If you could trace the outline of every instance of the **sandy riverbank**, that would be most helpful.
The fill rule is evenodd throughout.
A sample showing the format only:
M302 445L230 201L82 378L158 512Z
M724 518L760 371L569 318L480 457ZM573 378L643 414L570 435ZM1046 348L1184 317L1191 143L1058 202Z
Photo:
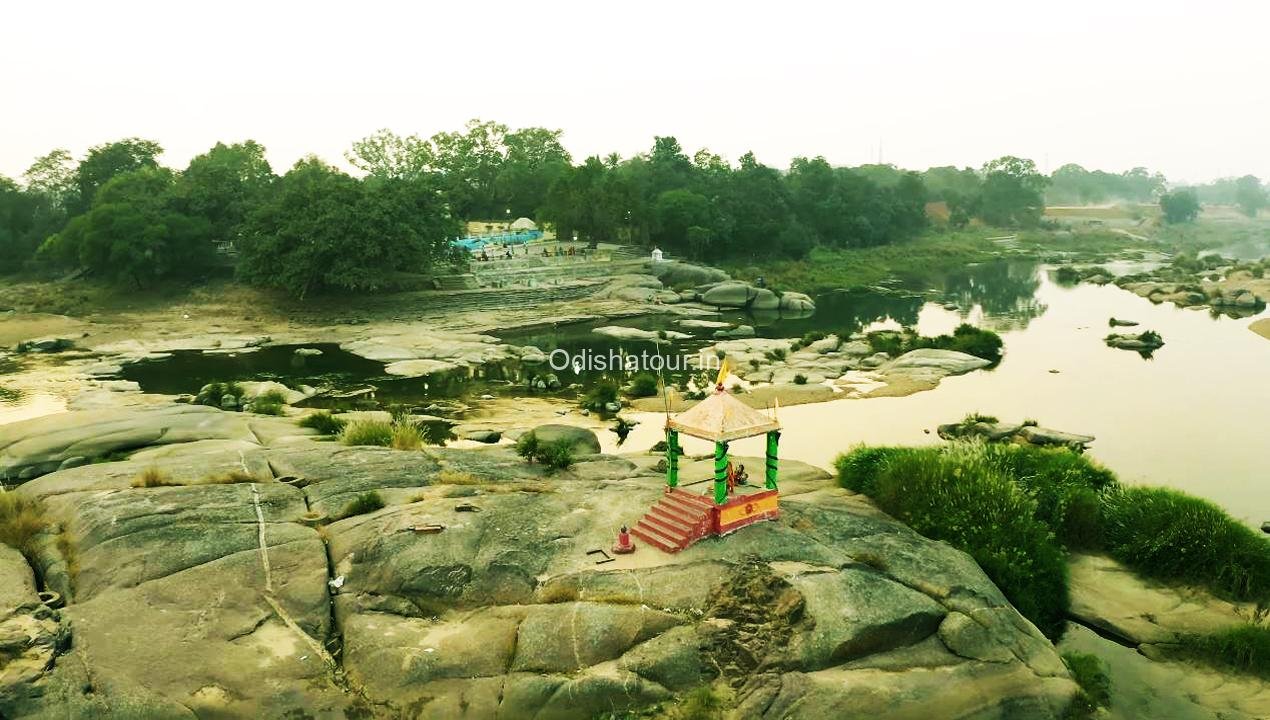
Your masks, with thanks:
M1270 318L1264 318L1253 322L1249 325L1249 329L1255 333L1267 339L1270 339Z

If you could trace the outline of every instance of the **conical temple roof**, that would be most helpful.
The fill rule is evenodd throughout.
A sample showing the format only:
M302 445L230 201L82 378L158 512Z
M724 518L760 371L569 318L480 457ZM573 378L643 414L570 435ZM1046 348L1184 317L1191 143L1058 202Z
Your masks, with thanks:
M764 434L780 428L779 423L761 412L746 405L725 391L719 390L686 411L669 420L668 427L691 436L714 441L727 441Z

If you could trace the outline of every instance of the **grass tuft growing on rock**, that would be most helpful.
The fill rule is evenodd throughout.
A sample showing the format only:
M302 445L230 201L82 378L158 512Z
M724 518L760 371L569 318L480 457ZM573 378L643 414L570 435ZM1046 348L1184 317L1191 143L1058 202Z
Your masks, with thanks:
M1270 680L1270 627L1260 625L1244 624L1206 635L1190 635L1183 638L1176 652L1182 656L1209 665Z
M341 519L374 512L385 507L385 503L379 493L371 491L359 495L347 504L340 515Z
M260 482L259 478L250 473L243 470L236 469L221 473L207 476L204 480L204 484L235 484Z
M179 484L171 479L168 475L156 466L150 466L145 469L133 479L131 485L135 488L147 488L175 486Z
M1095 716L1099 708L1108 707L1111 701L1111 680L1107 673L1105 664L1097 657L1091 654L1075 652L1062 653L1062 658L1074 680L1081 689L1081 694L1074 702L1072 708L1068 713L1068 718L1089 718Z
M322 411L305 416L297 423L302 427L314 430L324 435L333 436L341 434L347 424L346 420L327 411Z
M1132 568L1157 579L1198 583L1225 597L1262 602L1270 600L1270 542L1208 501L1173 490L1160 488L1126 487L1107 494L1103 507L1105 546L1111 555Z
M421 449L424 443L424 433L420 427L412 423L406 422L398 422L393 424L390 445L393 449L407 451Z
M282 415L286 402L285 398L281 392L277 390L270 390L258 396L250 401L253 413L276 416Z
M341 444L352 446L374 446L387 447L391 445L393 440L393 424L387 421L375 420L356 420L346 425L341 434Z
M37 499L21 496L13 492L0 492L0 542L17 550L29 559L33 557L35 549L34 540L48 525L45 515L43 503Z

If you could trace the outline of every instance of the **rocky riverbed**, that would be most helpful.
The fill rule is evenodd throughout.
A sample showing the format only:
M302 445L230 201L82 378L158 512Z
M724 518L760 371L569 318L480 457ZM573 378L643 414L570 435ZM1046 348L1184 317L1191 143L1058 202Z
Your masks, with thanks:
M207 434L183 436L175 423L126 459L58 470L22 485L14 492L44 501L50 522L31 567L11 552L0 557L5 589L0 615L39 638L0 674L0 709L6 717L239 717L292 715L319 717L586 717L662 701L694 686L718 680L733 687L743 717L834 717L849 708L881 717L909 716L923 706L962 716L1026 711L1029 717L1060 717L1076 688L1051 644L1014 610L968 556L915 534L806 464L782 462L782 518L669 556L647 547L602 565L586 551L611 546L617 526L634 521L663 491L654 456L582 455L572 470L555 473L525 463L505 447L407 452L320 442L286 420L187 408L121 411L113 422L136 429L169 412L202 417ZM71 436L7 450L6 461L36 467L72 452L98 454ZM387 506L369 513L343 517L350 500L373 490ZM68 604L57 611L44 609L34 594L37 584L59 592ZM149 469L167 479L164 487L136 487L135 478ZM684 464L684 477L705 476L707 462ZM71 412L63 421L69 428L93 424Z

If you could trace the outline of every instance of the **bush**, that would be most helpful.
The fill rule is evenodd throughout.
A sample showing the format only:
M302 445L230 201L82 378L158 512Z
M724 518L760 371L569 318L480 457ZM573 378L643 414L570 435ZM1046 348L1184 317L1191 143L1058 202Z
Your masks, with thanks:
M846 453L839 455L834 462L840 485L855 492L873 495L876 478L886 463L895 456L908 451L906 448L894 447L881 447L859 446Z
M652 373L641 373L634 376L631 382L628 394L632 397L640 398L656 396L658 393L658 380Z
M904 342L903 337L899 333L892 331L876 331L868 334L866 338L873 353L883 352L892 357L896 357L904 352Z
M1270 627L1250 624L1244 624L1206 635L1190 635L1182 638L1178 653L1185 657L1217 667L1253 675L1270 681Z
M341 434L341 441L344 445L357 446L377 446L388 447L393 443L394 427L391 422L376 420L357 420L346 425Z
M1081 689L1081 697L1077 700L1080 704L1078 717L1092 717L1098 707L1109 707L1111 700L1111 680L1107 674L1105 665L1099 658L1091 654L1072 652L1068 652L1061 655L1073 679Z
M208 385L195 399L195 403L215 407L221 407L223 398L228 395L237 398L241 403L243 392L242 386L235 382L216 382Z
M532 431L526 433L519 438L516 444L516 453L529 462L537 462L549 468L556 469L566 469L573 465L575 457L572 442L566 439L562 439L551 443L542 443Z
M44 506L40 500L19 495L13 492L1 492L0 497L0 542L17 550L29 559L33 557L35 550L35 539L45 528L48 524L44 516Z
M554 469L566 469L574 464L574 451L572 442L566 439L562 439L552 443L540 444L536 459L545 466Z
M1117 486L1115 475L1082 455L1065 448L1041 448L1004 444L990 444L984 449L989 460L1037 501L1037 518L1050 527L1065 546L1075 549L1096 549L1101 543L1101 493Z
M383 508L385 504L382 498L377 492L371 491L359 495L355 498L346 506L341 514L341 519L358 515L371 513Z
M515 445L515 449L518 455L529 462L533 462L538 455L540 443L536 435L531 431L523 434L518 438Z
M424 433L418 425L403 420L394 423L392 427L392 434L390 445L393 449L408 451L421 449L424 442Z
M326 411L323 411L305 416L299 421L299 425L306 428L313 429L324 435L339 435L347 425L347 421Z
M131 482L131 486L135 488L149 488L175 486L180 484L171 480L169 476L157 467L152 466L147 468L137 475Z
M1037 519L1037 503L992 462L984 444L961 443L943 448L883 449L864 448L839 459L839 472L870 494L881 508L929 538L946 541L971 555L1019 612L1033 622L1048 637L1055 639L1062 635L1068 606L1067 568L1065 555L1044 523Z
M283 414L282 408L286 404L285 398L281 392L277 390L270 390L258 396L250 401L253 412L260 414L277 416Z
M793 379L794 384L801 385L807 384L808 380L807 376L803 374L796 374Z
M1134 487L1120 489L1106 494L1103 510L1106 549L1113 557L1145 575L1164 580L1180 580L1204 585L1220 595L1237 599L1262 602L1270 600L1270 542L1208 501L1169 489Z
M617 383L611 380L605 379L597 382L585 393L582 403L582 408L598 412L604 410L606 405L618 402L619 394L619 387Z

